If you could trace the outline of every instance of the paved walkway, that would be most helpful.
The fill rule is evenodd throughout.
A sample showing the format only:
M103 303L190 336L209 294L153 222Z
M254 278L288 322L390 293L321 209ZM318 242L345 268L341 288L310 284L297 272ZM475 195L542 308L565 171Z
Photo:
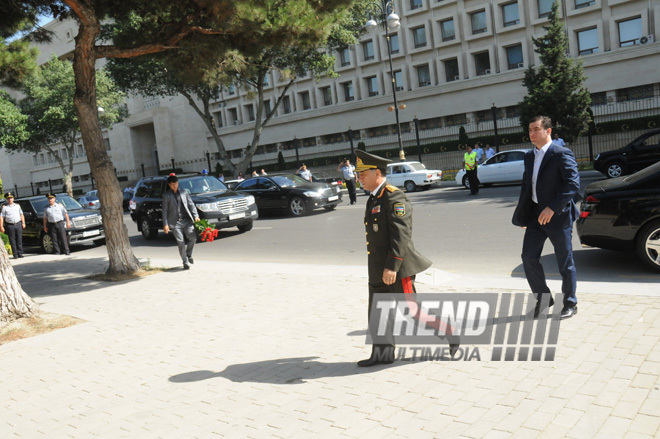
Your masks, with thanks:
M494 362L482 353L482 361L447 361L397 362L392 365L359 370L355 363L370 353L364 342L366 323L366 267L197 262L190 271L175 270L113 285L89 280L84 276L104 269L103 259L39 255L22 259L15 266L26 290L47 311L79 317L87 322L0 347L0 438L257 438L375 438L390 437L435 438L654 438L660 434L660 302L652 283L623 296L594 286L581 293L578 317L562 322L554 362ZM523 283L500 280L485 283L436 272L420 276L419 292L527 292ZM179 267L176 260L151 260L154 265Z

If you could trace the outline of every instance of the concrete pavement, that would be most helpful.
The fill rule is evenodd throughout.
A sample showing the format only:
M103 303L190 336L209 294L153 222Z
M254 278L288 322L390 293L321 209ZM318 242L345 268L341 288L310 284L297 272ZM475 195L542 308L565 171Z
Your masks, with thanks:
M359 370L355 363L370 353L364 342L367 312L366 267L356 266L213 262L198 260L190 271L181 271L177 259L152 259L150 264L177 269L113 285L85 278L106 268L103 258L85 258L83 251L68 258L45 255L31 256L13 262L24 288L46 311L84 318L83 324L0 346L0 438L292 438L369 438L373 437L454 438L652 438L660 435L660 303L656 281L641 281L635 291L617 291L617 285L579 284L579 315L561 323L556 358L551 362L495 362L482 353L482 361L450 361L396 362L392 365ZM418 277L418 292L510 292L524 294L528 291L523 278L485 279L433 271Z

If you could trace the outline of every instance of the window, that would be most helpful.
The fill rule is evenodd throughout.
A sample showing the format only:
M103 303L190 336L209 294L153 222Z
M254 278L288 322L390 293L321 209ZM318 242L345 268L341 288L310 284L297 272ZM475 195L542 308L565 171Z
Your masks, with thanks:
M232 83L230 86L229 84L228 90L228 94L230 95L234 95L235 93L235 87Z
M575 0L575 9L577 9L587 7L595 4L595 0Z
M263 85L264 87L268 87L269 85L269 76L267 72L265 76L264 75Z
M639 39L642 35L642 24L640 17L618 22L619 40L620 47L631 46L639 43Z
M331 88L328 85L327 87L323 87L321 90L323 98L324 105L328 106L333 104Z
M311 107L310 95L308 91L303 91L305 92L300 93L302 104L304 110L308 110L312 108Z
M223 127L222 114L219 112L217 112L213 114L214 116L214 122L216 127Z
M503 25L505 27L516 25L521 23L520 22L518 5L517 1L512 3L502 5Z
M413 10L420 8L424 5L423 4L422 0L410 0L410 9Z
M340 52L340 62L341 66L346 66L350 65L350 52L348 48L346 48L341 51Z
M522 46L520 43L519 45L511 46L506 48L507 60L509 70L515 69L523 67L523 57Z
M264 110L263 118L268 117L268 116L272 110L271 106L271 102L270 99L266 99L268 100L264 100Z
M591 106L597 106L606 105L608 101L606 92L597 92L595 93L591 93Z
M85 150L83 145L78 145L78 157L85 157L86 155Z
M35 166L39 164L38 158L35 154L33 157L33 165L35 165Z
M426 27L422 26L412 30L415 47L416 48L422 47L426 46L427 43L426 38L425 28Z
M390 53L394 54L399 53L400 49L399 46L399 42L398 35L396 34L394 35L390 35Z
M353 101L354 99L353 85L352 82L347 82L342 84L342 85L344 92L345 101Z
M282 100L282 104L285 115L291 113L292 109L291 110L291 105L289 96L284 96Z
M418 85L421 87L432 85L431 84L429 66L427 65L423 65L416 68L417 72L418 80Z
M457 58L447 60L443 61L445 71L446 81L448 82L455 81L460 79L458 62Z
M396 91L400 91L404 89L402 72L400 70L394 72L394 79L396 90Z
M470 14L471 20L472 34L474 35L485 32L487 31L486 12L484 11L481 11Z
M590 54L598 52L598 36L597 27L577 32L578 38L578 51L579 55L583 55Z
M617 99L618 102L623 102L648 98L654 98L653 84L649 84L649 85L620 89L616 91Z
M363 41L362 45L364 57L364 60L373 60L374 58L374 49L373 42L374 41L371 40L364 42Z
M105 148L106 151L110 151L111 149L110 141L109 138L104 138L103 140ZM66 150L63 150L63 154L64 153L61 157L66 158Z
M476 75L479 76L489 74L491 73L490 66L489 52L485 51L487 52L482 52L474 55L475 66L476 70Z
M250 105L246 105L245 108L248 116L248 120L250 121L254 121L255 120L255 116L254 107L251 103Z
M377 77L375 76L371 76L373 77L366 78L368 88L368 92L370 97L374 96L378 96L379 92L378 91L378 84Z
M232 108L228 110L230 116L231 122L232 123L235 125L239 124L238 119L237 109L236 108Z
M539 19L548 16L551 11L552 5L554 1L555 0L537 0L538 4Z
M455 28L453 19L449 19L441 22L440 24L442 39L442 41L450 41L455 39Z

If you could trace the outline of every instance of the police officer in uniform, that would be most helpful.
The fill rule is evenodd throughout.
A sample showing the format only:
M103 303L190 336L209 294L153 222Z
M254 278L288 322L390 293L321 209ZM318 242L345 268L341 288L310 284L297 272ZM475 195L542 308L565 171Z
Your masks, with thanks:
M0 211L0 233L4 233L8 235L10 244L14 258L23 258L22 235L23 230L26 226L24 215L20 205L14 203L14 195L10 192L6 192L5 197L7 203Z
M49 205L44 208L43 226L46 233L49 233L54 247L54 254L58 255L61 254L60 244L62 244L63 250L66 255L70 254L68 243L67 230L71 228L69 216L63 205L56 203L56 196L48 192L47 196ZM66 222L66 229L65 226L65 220Z
M394 361L395 349L392 319L388 320L385 336L379 336L377 332L379 321L371 315L375 300L404 299L408 294L414 297L415 291L414 283L415 275L430 267L433 262L415 250L412 240L412 207L406 195L396 187L388 184L385 177L387 164L391 161L357 149L356 171L359 175L359 180L365 190L371 191L371 195L366 205L365 220L368 259L369 291L369 329L373 345L370 358L358 362L359 367L368 367L380 364L390 364ZM457 349L458 345L451 345Z

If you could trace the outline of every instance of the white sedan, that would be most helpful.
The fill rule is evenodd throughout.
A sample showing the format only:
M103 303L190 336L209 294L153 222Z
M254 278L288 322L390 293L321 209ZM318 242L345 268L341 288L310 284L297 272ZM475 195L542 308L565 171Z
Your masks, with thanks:
M484 185L496 183L521 183L524 171L524 156L528 149L518 149L516 150L504 151L498 153L478 166L477 171L479 182ZM456 180L457 184L462 185L469 189L469 182L465 173L465 169L460 169L456 176Z
M386 178L389 184L399 187L403 187L406 191L411 192L415 191L419 187L427 189L432 185L439 184L442 180L442 170L429 170L421 163L414 160L409 162L403 162L387 164L387 174Z

